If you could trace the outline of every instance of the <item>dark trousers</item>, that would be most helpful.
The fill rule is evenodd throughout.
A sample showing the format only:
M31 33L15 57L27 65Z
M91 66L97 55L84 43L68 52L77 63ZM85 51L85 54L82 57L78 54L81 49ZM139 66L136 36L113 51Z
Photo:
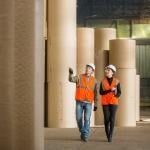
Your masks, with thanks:
M118 106L119 105L103 105L103 109L104 119L105 130L107 137L107 138L112 137L115 123L115 117Z

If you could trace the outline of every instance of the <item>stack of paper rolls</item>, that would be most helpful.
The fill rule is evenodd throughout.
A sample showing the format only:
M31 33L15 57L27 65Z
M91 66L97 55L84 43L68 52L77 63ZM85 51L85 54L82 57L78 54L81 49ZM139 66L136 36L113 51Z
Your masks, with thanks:
M99 86L101 81L104 77L104 70L105 66L109 64L109 40L115 39L116 37L116 29L112 28L96 28L95 31L95 60L96 70L95 74L97 81L98 79L98 81ZM98 125L102 125L103 123L103 114L102 107L99 101L98 106L98 111L96 111L95 116L95 124ZM99 98L100 100L100 97Z
M44 139L43 116L43 104L44 98L43 94L44 84L44 42L43 38L42 5L42 1L38 0L29 1L23 0L20 1L14 0L15 1L7 0L5 2L0 1L1 18L0 29L0 150L12 150L10 149L18 150L20 149L25 150L44 150Z
M75 107L74 93L75 91L75 84L70 83L68 80L68 71L69 67L73 68L74 72L76 72L76 2L74 1L62 0L63 1L55 0L49 0L48 3L48 127L61 128L76 127L75 112L74 113Z
M122 92L122 94L119 101L119 107L117 115L116 122L118 126L136 126L136 97L135 93L136 89L135 90L136 82L136 74L135 63L136 65L135 58L136 60L135 53L135 40L125 39L116 39L110 41L110 53L109 58L110 64L112 64L116 66L117 68L116 77L120 80Z
M77 73L78 75L81 74L85 73L85 70L86 64L90 63L94 63L94 29L92 28L85 28L81 27L83 28L77 28ZM91 126L94 126L94 120L95 120L93 111L92 110L91 121Z

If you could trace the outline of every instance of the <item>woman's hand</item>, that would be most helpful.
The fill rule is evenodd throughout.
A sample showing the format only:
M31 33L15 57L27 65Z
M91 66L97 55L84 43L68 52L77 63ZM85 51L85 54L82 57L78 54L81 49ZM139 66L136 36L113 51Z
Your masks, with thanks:
M114 92L116 91L116 88L112 88L111 91Z
M117 88L112 88L111 91L114 92L114 95L118 94L117 93Z

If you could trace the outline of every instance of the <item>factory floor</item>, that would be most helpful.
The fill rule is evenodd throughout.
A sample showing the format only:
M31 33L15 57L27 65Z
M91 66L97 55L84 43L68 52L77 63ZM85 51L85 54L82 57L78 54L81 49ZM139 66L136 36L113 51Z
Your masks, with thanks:
M55 129L45 128L45 150L149 150L150 148L150 107L142 107L141 110L141 121L137 123L137 127L116 127L114 132L113 141L110 143L108 143L105 136L104 127L96 127L91 129L91 135L88 142L83 142L80 140L80 136L78 130L79 129Z

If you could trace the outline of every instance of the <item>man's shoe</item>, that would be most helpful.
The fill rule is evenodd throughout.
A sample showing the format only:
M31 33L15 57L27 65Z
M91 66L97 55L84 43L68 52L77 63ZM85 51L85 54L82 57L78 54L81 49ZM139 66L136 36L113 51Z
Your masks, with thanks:
M88 142L88 138L86 137L84 137L83 140L84 142Z
M80 138L82 141L83 139L83 135L81 133Z
M80 137L82 141L87 142L88 140L88 138L83 136L81 133Z

